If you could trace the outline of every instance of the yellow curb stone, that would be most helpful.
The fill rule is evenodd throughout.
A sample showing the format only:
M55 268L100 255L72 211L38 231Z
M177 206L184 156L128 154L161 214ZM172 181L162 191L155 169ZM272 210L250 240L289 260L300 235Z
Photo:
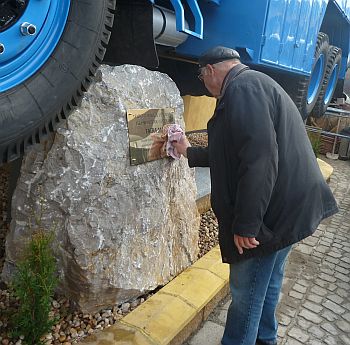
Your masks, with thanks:
M92 335L85 339L79 344L89 345L93 345L97 344L102 345L112 345L116 344L123 345L155 345L156 343L149 339L137 329L131 328L121 322L111 327L107 328L100 332Z
M221 263L220 247L216 246L193 265L180 274L149 299L127 315L116 324L83 340L80 344L91 345L150 345L154 344L161 345L172 344L170 345L182 344L210 313L216 305L228 292L228 265Z
M220 290L224 286L225 282L223 279L215 275L211 272L205 269L191 268L185 271L176 279L167 284L160 292L160 295L164 293L179 297L197 310L201 310L209 300L211 300Z
M229 266L228 264L218 263L217 264L212 266L210 269L210 271L216 275L221 277L223 279L228 282L229 278Z
M328 183L329 181L334 169L333 168L332 166L322 160L318 158L317 157L317 161L319 165L321 172L324 178Z
M229 291L229 265L221 263L220 246L216 246L204 256L170 282L158 292L114 325L88 337L78 344L92 345L181 345L187 338L207 317L221 299L226 296ZM325 180L329 181L333 168L324 161L317 159L321 171ZM206 196L196 202L198 209L203 213L210 209L210 196Z
M205 269L224 280L226 282L228 282L229 276L229 265L225 264L222 263L221 258L220 249L218 245L212 249L209 253L200 260L199 260L192 265L193 268Z
M158 344L169 344L172 340L197 314L197 310L181 299L176 296L172 296L167 294L157 293L144 303L137 308L137 312L132 312L123 318L123 323L127 325L135 327L142 331Z

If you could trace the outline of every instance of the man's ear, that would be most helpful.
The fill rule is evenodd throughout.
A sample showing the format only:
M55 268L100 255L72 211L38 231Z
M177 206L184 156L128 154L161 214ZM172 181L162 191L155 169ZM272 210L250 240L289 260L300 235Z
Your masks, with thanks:
M207 64L207 66L206 66L208 71L210 72L208 74L212 75L214 72L215 67L213 65Z

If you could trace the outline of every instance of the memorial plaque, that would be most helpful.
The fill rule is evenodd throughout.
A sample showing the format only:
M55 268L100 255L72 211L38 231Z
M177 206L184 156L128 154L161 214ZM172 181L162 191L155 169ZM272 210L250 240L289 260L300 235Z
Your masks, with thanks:
M131 165L136 165L162 158L166 156L165 146L166 144L164 132L167 125L174 123L174 108L164 108L162 109L127 109L127 117L129 137L130 161Z

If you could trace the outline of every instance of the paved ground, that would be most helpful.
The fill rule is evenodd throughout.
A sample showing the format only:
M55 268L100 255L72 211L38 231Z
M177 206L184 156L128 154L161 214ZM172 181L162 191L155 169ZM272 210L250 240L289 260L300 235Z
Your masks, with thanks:
M299 345L303 344L312 345L350 345L350 193L350 161L332 161L324 159L335 168L331 180L330 185L339 204L340 212L334 216L324 221L318 228L314 235L296 246L289 257L281 299L278 311L279 327L279 345ZM185 345L216 345L220 344L225 322L227 309L230 301L228 296L212 313L208 319L192 338Z

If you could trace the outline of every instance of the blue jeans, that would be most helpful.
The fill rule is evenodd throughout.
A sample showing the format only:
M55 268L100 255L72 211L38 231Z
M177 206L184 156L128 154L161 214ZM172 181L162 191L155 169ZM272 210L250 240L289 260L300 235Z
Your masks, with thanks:
M258 339L262 344L273 345L277 345L277 331L278 323L276 319L275 314L283 279L285 262L291 247L290 246L274 253L264 256L251 258L234 264L230 264L230 285L232 301L228 310L225 331L222 340L222 345L254 345Z

